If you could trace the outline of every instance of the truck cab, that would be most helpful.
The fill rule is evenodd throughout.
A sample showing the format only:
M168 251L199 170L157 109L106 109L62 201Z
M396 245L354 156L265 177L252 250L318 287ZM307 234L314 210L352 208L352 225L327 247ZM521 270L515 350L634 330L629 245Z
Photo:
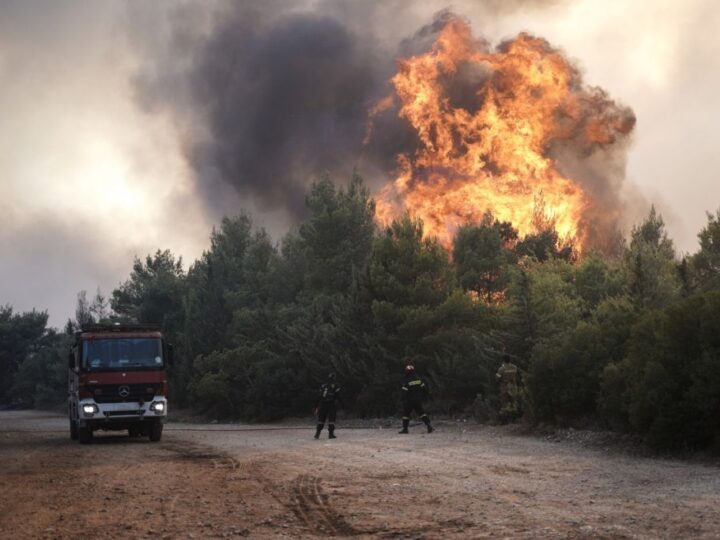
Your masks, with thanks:
M166 369L171 360L172 348L164 339L159 327L144 325L110 324L84 326L76 333L68 361L68 412L71 438L84 444L91 443L95 430L128 430L130 437L147 436L153 442L160 441L168 410L167 393L168 389Z

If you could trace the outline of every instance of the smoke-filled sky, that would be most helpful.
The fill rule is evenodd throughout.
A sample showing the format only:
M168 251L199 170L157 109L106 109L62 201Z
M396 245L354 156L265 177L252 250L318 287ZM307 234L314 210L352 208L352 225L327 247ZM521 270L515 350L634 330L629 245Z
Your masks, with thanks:
M434 14L448 8L471 22L475 35L496 44L523 31L543 37L580 65L586 83L604 88L613 99L633 110L638 121L627 154L627 169L621 195L628 202L627 219L637 221L652 201L662 210L679 250L692 253L706 213L720 207L720 160L715 132L720 121L720 4L711 0L613 1L576 0L340 1L175 2L123 2L3 0L0 9L0 304L10 303L18 310L49 309L52 324L60 325L73 313L76 293L81 289L110 291L128 276L133 257L169 247L189 264L206 247L210 230L222 215L246 209L277 238L302 216L303 187L319 172L328 169L341 177L356 166L374 189L389 181L394 155L408 144L408 133L395 122L375 127L373 143L363 148L368 108L389 92L395 57L423 52L434 37L432 25Z

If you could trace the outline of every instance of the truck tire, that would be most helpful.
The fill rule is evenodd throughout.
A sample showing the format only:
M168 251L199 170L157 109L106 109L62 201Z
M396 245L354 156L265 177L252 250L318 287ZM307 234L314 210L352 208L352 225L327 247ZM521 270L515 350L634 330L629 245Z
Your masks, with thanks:
M93 430L89 427L78 427L78 436L80 444L91 444L93 437Z
M163 424L160 422L154 422L150 427L149 438L151 442L157 442L161 440L163 428Z
M69 420L70 430L70 436L71 440L77 440L79 436L77 423L73 420L71 419Z

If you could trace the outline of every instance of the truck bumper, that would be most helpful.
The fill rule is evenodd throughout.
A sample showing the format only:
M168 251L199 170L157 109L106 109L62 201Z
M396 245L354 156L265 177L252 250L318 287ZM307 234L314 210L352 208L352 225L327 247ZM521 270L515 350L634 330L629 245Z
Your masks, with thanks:
M124 429L128 426L139 423L160 422L165 423L167 416L168 405L165 396L155 396L152 400L145 402L99 403L92 399L83 399L78 402L78 416L79 426L97 428L106 427L110 429Z

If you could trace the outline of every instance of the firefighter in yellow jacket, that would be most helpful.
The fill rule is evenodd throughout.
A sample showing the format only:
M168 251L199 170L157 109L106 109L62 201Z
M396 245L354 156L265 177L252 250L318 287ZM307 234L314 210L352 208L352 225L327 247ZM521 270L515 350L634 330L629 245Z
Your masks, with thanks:
M500 387L500 408L499 413L500 419L504 422L512 421L519 416L519 392L517 380L518 370L517 366L510 361L510 357L506 354L503 358L503 362L495 374Z

